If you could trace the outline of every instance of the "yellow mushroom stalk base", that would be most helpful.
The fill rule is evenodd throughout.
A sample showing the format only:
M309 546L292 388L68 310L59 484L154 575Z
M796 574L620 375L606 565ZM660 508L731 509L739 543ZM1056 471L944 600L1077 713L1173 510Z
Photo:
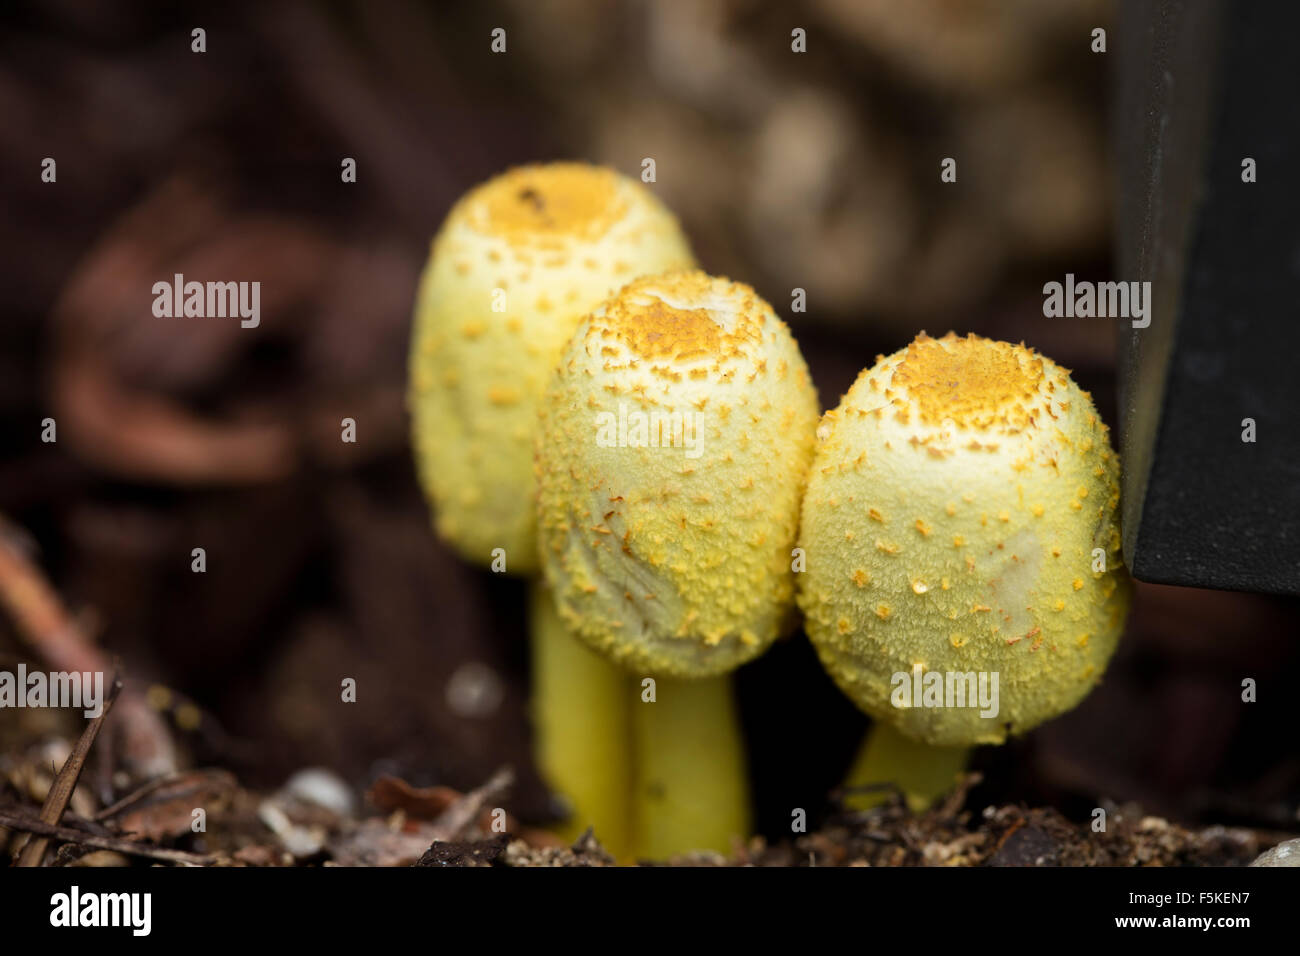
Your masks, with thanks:
M865 810L889 801L892 790L881 785L891 785L901 791L908 806L915 813L923 812L954 788L969 761L971 749L967 747L936 747L904 737L891 723L879 721L869 730L842 785L849 791L842 803L849 810Z
M550 787L566 801L570 813L559 833L568 840L575 840L590 826L603 846L618 860L629 859L633 852L633 714L637 691L631 676L587 647L566 629L555 612L554 603L544 583L532 582L530 600L530 615L533 682L532 714L535 739L534 752L540 772Z
M633 823L635 856L649 860L663 860L688 850L710 850L728 855L749 835L752 822L743 739L729 675L695 680L657 679L655 701L633 703L635 761Z
M1074 383L1066 370L1028 348L971 336L922 337L862 373L836 409L823 416L802 514L801 544L807 553L807 572L797 577L807 631L831 677L863 710L915 740L943 748L1002 742L1074 707L1100 679L1122 630L1132 587L1120 555L1118 460L1089 395Z

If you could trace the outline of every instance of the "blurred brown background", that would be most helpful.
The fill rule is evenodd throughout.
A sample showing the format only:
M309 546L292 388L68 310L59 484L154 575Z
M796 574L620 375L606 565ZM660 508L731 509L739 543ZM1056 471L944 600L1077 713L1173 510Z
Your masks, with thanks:
M1088 0L803 0L793 3L558 0L485 2L81 3L8 4L0 14L0 175L7 213L0 221L5 319L0 325L0 511L27 531L58 590L137 681L162 683L202 710L199 730L185 733L183 760L234 767L246 781L276 784L296 768L322 763L357 785L388 769L414 782L473 787L503 762L521 769L514 807L534 820L547 815L546 795L529 768L523 585L465 567L434 540L409 460L403 400L409 310L429 239L458 195L513 163L569 157L608 163L633 176L654 157L657 193L679 214L705 268L753 284L794 327L826 405L833 405L859 369L928 329L1024 340L1073 370L1114 425L1113 329L1102 320L1044 320L1041 285L1066 273L1111 278L1108 57L1090 52L1091 29L1111 26L1110 4ZM1300 665L1294 601L1141 585L1128 635L1102 686L1076 711L1011 746L981 753L982 798L1053 803L1081 817L1102 798L1132 799L1187 820L1293 826L1300 781L1292 675ZM865 726L796 635L740 675L762 826L780 832L795 805L821 813ZM262 281L262 324L153 318L151 285L174 274ZM30 735L0 712L0 761ZM0 662L31 658L6 621L0 625ZM338 703L340 677L358 678L358 704ZM358 444L339 443L341 417L357 419ZM958 159L958 183L939 183L942 158ZM1244 677L1260 682L1259 703L1239 702ZM207 549L208 573L190 573L191 548ZM358 182L340 183L341 158L357 159ZM42 158L57 159L57 184L39 181ZM489 52L492 28L507 30L507 53ZM807 313L789 314L794 287L807 290ZM45 417L57 419L58 444L39 441ZM193 27L207 30L207 53L190 52ZM807 31L807 53L790 52L793 28Z

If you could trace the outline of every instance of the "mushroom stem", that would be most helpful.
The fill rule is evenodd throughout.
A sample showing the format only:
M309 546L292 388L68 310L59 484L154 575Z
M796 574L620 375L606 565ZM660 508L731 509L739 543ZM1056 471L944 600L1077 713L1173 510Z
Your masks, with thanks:
M634 847L637 858L663 860L689 849L732 852L733 841L749 834L751 821L743 740L730 675L697 679L656 678L655 699L647 702L644 688L633 706L635 752L634 789Z
M902 791L912 812L923 812L955 786L958 775L966 768L971 748L959 746L934 746L907 738L890 723L876 720L869 731L844 781L845 789L892 783ZM885 802L889 795L882 789L847 794L843 804L850 810L865 810Z
M627 859L631 852L632 747L632 712L636 691L632 679L624 670L581 643L560 621L549 587L537 579L530 584L530 616L533 680L532 714L535 736L535 758L545 781L569 803L572 812L560 831L566 839L575 839L591 826L598 840L617 859Z

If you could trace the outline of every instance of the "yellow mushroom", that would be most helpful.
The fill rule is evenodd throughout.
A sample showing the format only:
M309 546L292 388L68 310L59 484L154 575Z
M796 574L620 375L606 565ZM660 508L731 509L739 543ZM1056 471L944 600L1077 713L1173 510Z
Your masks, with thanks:
M1077 705L1100 679L1123 628L1132 588L1120 554L1118 459L1089 395L1076 385L1067 371L1029 348L972 336L934 339L922 333L912 344L862 372L836 409L826 413L818 428L818 445L803 505L800 541L807 554L807 572L797 582L808 634L834 681L867 713L914 741L947 748L1003 742L1008 734L1021 734ZM954 706L946 687L954 680L970 688L966 675L997 675L996 713L978 705ZM932 688L945 687L941 705L898 690L916 674Z
M527 574L537 569L532 451L540 396L561 350L584 314L636 275L693 265L693 257L673 215L641 185L608 169L577 163L553 163L515 168L472 190L454 206L436 238L418 290L410 364L410 405L416 459L422 483L434 504L438 533L470 560L485 565L502 556L509 572Z
M418 291L410 360L409 401L416 461L424 490L433 504L438 534L469 560L519 575L537 573L533 464L539 400L563 346L584 314L635 275L690 265L694 260L673 216L642 186L608 169L577 163L553 163L516 168L474 189L455 205L434 241ZM577 642L556 617L552 600L539 580L531 583L530 633L534 680L532 706L536 760L545 779L569 804L568 836L575 837L589 826L617 857L630 852L633 688L625 674Z
M562 615L582 638L627 667L679 678L723 674L762 653L787 623L793 597L791 554L816 420L816 396L798 348L784 323L750 287L695 271L636 280L583 322L563 356L544 402L538 451L540 532L545 571Z
M727 849L732 837L745 835L744 795L731 768L744 765L726 673L763 652L790 623L793 601L792 550L819 406L806 367L788 328L750 287L692 271L635 280L582 322L564 353L544 399L537 451L540 551L560 617L588 644L657 687L655 702L637 705L639 852L654 858L689 849Z

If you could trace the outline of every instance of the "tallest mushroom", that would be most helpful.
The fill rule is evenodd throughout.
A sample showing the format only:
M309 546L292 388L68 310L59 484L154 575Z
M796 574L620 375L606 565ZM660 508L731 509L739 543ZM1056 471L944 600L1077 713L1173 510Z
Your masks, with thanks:
M540 397L562 349L583 315L623 284L641 274L688 266L694 261L674 216L639 184L607 169L576 162L518 167L472 190L454 206L434 241L418 293L411 353L409 398L415 456L422 485L434 507L437 532L470 562L530 576L537 571L533 447ZM626 852L630 688L624 674L571 639L556 619L549 595L534 594L532 602L533 709L538 765L552 786L570 801L574 827L592 826L615 853Z
M556 163L516 168L476 188L456 204L435 240L418 295L411 363L411 409L416 457L422 483L434 504L437 532L471 562L489 564L496 548L504 549L508 570L529 575L537 569L532 450L540 397L563 347L584 314L637 275L693 265L693 258L674 217L642 186L610 170L578 163Z

